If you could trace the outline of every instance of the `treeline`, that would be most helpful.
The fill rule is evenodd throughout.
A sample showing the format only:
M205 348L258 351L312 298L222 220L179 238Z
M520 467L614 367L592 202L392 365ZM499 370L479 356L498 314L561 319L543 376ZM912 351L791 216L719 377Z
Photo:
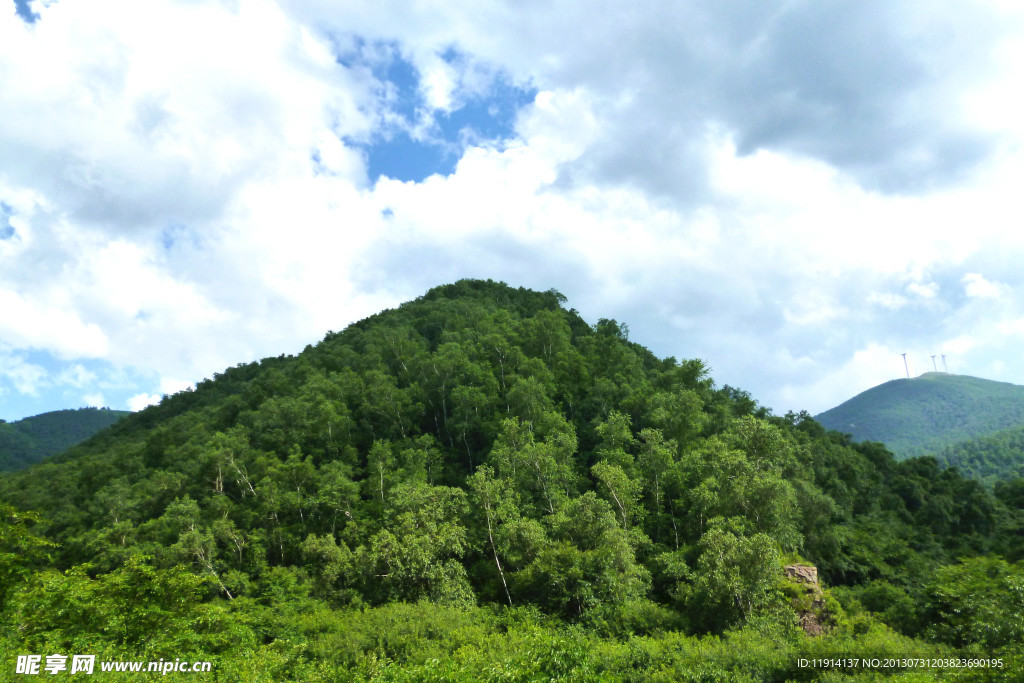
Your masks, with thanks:
M0 478L0 576L5 640L16 651L94 650L125 655L216 657L225 680L448 679L538 680L563 676L579 680L810 680L816 673L796 666L797 653L871 652L998 655L1020 667L1024 614L1020 586L1024 576L1024 495L996 495L927 457L898 463L880 444L855 444L804 415L773 416L742 391L714 385L701 361L660 359L628 339L626 327L609 319L588 326L557 292L539 293L483 281L461 281L333 334L301 354L237 367L131 417L60 459ZM803 585L783 575L784 565L815 565L825 587Z

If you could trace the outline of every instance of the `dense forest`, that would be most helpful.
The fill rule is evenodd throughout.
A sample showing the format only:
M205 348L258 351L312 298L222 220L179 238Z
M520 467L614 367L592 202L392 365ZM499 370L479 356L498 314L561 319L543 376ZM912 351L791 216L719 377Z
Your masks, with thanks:
M556 291L537 292L466 279L333 333L300 354L237 366L128 418L51 461L0 476L0 646L9 672L16 653L91 653L110 660L210 659L216 681L443 680L546 681L1014 680L1024 674L1024 479L1008 481L995 492L928 457L898 461L879 443L855 443L803 414L772 415L741 389L716 386L702 361L659 358L628 338L627 326L607 318L588 325ZM802 658L873 656L888 664L801 665Z
M929 372L917 377L893 380L867 390L836 407L815 416L816 420L827 428L851 434L856 441L881 441L899 458L929 454L965 441L987 436L994 432L1024 425L1024 386L961 375Z
M113 424L130 412L91 408L81 408L76 410L63 410L49 412L12 422L0 421L0 472L22 468L65 450Z
M1024 425L1017 427L998 431L984 437L959 442L935 452L933 456L942 464L956 468L966 476L978 479L989 485L999 485L1003 481L1024 477Z

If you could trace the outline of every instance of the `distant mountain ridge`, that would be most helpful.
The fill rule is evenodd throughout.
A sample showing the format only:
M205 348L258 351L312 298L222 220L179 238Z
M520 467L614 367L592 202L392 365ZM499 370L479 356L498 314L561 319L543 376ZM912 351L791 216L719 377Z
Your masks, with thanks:
M893 380L872 388L815 417L826 428L849 434L857 441L881 441L901 459L942 450L957 443L990 435L995 432L1024 425L1024 386L967 376L930 372L915 378Z
M87 439L103 429L112 425L131 412L106 409L83 408L53 411L9 423L0 421L0 472L17 470L38 462L44 458L61 452Z

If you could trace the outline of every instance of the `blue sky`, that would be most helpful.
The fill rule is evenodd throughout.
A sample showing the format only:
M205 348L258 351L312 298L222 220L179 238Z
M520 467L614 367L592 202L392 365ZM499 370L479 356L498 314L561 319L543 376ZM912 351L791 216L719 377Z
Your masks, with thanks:
M17 13L22 20L29 22L33 22L37 15L34 14L30 7L28 0L14 0L14 2Z
M950 371L1024 384L1024 239L1017 196L1024 177L1024 107L1018 94L1024 71L1024 13L1012 2L940 2L922 6L878 1L636 4L572 2L548 6L480 2L471 14L443 2L206 1L18 0L0 17L0 284L0 418L11 420L53 409L91 405L137 409L238 363L299 351L326 333L460 277L486 277L543 290L555 287L590 321L610 316L629 324L632 338L664 356L704 358L718 383L742 387L776 411L826 409L876 384L903 375L902 351L916 374L931 369L930 354L946 353Z
M500 72L491 74L481 90L468 94L449 110L434 110L425 99L421 79L415 65L403 57L398 46L385 44L370 50L356 50L338 57L339 63L349 68L367 67L388 92L392 120L366 140L353 139L345 142L363 151L370 182L374 183L382 176L402 181L421 182L432 174L450 175L468 146L483 144L498 146L515 137L514 123L517 112L533 100L537 90L527 85L516 85ZM440 56L446 63L456 67L466 58L450 48ZM376 57L372 60L361 59L367 51Z

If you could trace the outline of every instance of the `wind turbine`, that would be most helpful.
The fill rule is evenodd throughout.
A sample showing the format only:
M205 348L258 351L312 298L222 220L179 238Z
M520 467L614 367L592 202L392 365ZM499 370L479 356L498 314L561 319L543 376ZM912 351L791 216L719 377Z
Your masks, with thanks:
M944 369L946 373L947 375L948 373L948 368L946 364L946 356L947 355L943 354L941 355L944 365Z
M904 360L906 373L908 380L909 378L909 370L906 359L907 353L903 353L901 354Z
M933 367L937 373L937 369L936 360L935 362L936 355L932 354L934 355L931 355L931 359L933 360Z

